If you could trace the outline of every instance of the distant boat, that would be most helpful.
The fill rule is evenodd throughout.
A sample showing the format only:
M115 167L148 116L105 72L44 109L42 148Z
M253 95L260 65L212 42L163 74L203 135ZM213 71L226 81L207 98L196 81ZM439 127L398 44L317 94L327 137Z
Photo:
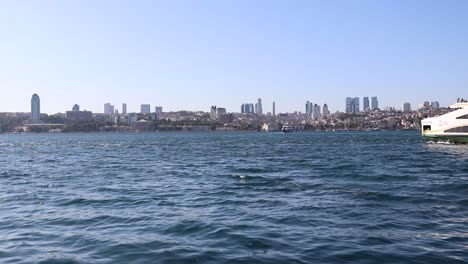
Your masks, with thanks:
M457 109L457 110L448 113L441 116L435 117L426 118L421 121L422 131L422 136L427 139L433 141L438 141L458 143L468 143L468 103L464 102L460 102L450 106L450 108Z
M288 125L284 125L281 130L283 133L288 133L293 132L293 128L292 127Z

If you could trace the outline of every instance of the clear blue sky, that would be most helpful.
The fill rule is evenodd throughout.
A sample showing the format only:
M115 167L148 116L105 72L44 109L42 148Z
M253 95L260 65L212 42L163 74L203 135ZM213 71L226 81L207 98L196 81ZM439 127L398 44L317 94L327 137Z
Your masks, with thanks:
M259 96L264 100L264 111L271 111L271 102L275 99L278 112L304 111L305 101L329 105L332 111L344 110L345 96L378 96L381 106L393 106L400 108L402 103L408 101L414 106L424 100L438 100L443 106L451 103L458 97L468 97L468 1L460 0L389 0L325 1L303 0L217 0L169 1L67 0L6 0L0 2L0 111L29 111L31 94L37 93L41 96L42 112L50 113L64 112L77 103L84 109L102 113L104 103L111 102L120 110L122 102L127 102L130 111L138 111L140 104L162 105L165 110L208 110L211 105L225 106L228 111L238 112L242 102L254 102Z

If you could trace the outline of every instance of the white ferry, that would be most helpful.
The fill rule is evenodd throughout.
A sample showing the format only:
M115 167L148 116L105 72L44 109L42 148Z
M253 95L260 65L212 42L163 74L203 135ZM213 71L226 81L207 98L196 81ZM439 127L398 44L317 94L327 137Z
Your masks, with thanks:
M442 116L427 118L421 121L422 131L422 136L427 139L433 141L441 141L457 143L468 143L468 102L459 102L449 107L456 110L443 115Z

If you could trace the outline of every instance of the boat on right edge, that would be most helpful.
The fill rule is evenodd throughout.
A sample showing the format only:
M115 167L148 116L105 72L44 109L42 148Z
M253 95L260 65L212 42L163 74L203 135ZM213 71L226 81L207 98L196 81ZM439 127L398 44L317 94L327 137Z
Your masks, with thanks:
M462 101L454 104L449 107L455 110L446 114L436 117L432 117L421 120L422 136L426 139L437 142L440 141L458 143L468 143L468 102L463 100Z

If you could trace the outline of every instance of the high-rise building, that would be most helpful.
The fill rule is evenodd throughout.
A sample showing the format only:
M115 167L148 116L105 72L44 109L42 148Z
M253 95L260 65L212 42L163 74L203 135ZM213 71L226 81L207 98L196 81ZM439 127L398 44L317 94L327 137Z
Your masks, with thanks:
M155 113L158 114L162 114L163 112L163 107L161 106L156 106L155 109Z
M377 97L372 97L371 100L371 109L374 110L379 110L379 105Z
M409 103L404 103L403 106L403 111L406 112L411 112L411 104Z
M317 104L314 105L313 114L313 118L315 119L319 119L321 115L321 110L319 105Z
M210 117L211 119L215 119L217 116L217 106L211 106L210 113Z
M261 98L258 98L258 100L256 104L255 105L255 113L259 115L262 115L263 113L262 103Z
M244 103L246 104L242 104L241 109L241 113L254 113L254 104L252 103Z
M352 112L353 102L353 98L349 97L347 97L346 100L345 112L348 113L352 113L353 111Z
M359 97L351 98L352 97L347 97L346 100L346 108L345 112L348 113L355 113L360 111L359 101Z
M363 111L365 111L370 110L369 99L369 97L363 97Z
M151 109L150 104L141 104L141 113L143 114L147 114L151 113Z
M440 106L439 107L439 102L438 101L434 101L432 102L431 103L431 107L434 108L439 108Z
M80 110L80 106L77 104L75 104L72 109L73 112L79 112Z
M40 99L38 95L37 94L33 94L31 101L31 113L32 123L34 124L39 123L40 119Z
M275 106L275 102L273 100L272 111L273 116L276 116Z
M322 116L325 117L329 116L329 114L330 114L328 109L328 105L326 103L323 105L322 112Z
M359 97L355 97L354 100L354 105L353 109L354 107L354 112L360 112L360 105L359 101L360 103Z
M122 114L127 114L127 105L128 104L124 103L122 105Z
M115 110L114 112L114 106L112 104L108 103L107 102L104 106L104 113L107 114L114 114Z
M310 116L312 116L313 112L313 103L308 101L307 100L305 107L306 105L306 114Z

